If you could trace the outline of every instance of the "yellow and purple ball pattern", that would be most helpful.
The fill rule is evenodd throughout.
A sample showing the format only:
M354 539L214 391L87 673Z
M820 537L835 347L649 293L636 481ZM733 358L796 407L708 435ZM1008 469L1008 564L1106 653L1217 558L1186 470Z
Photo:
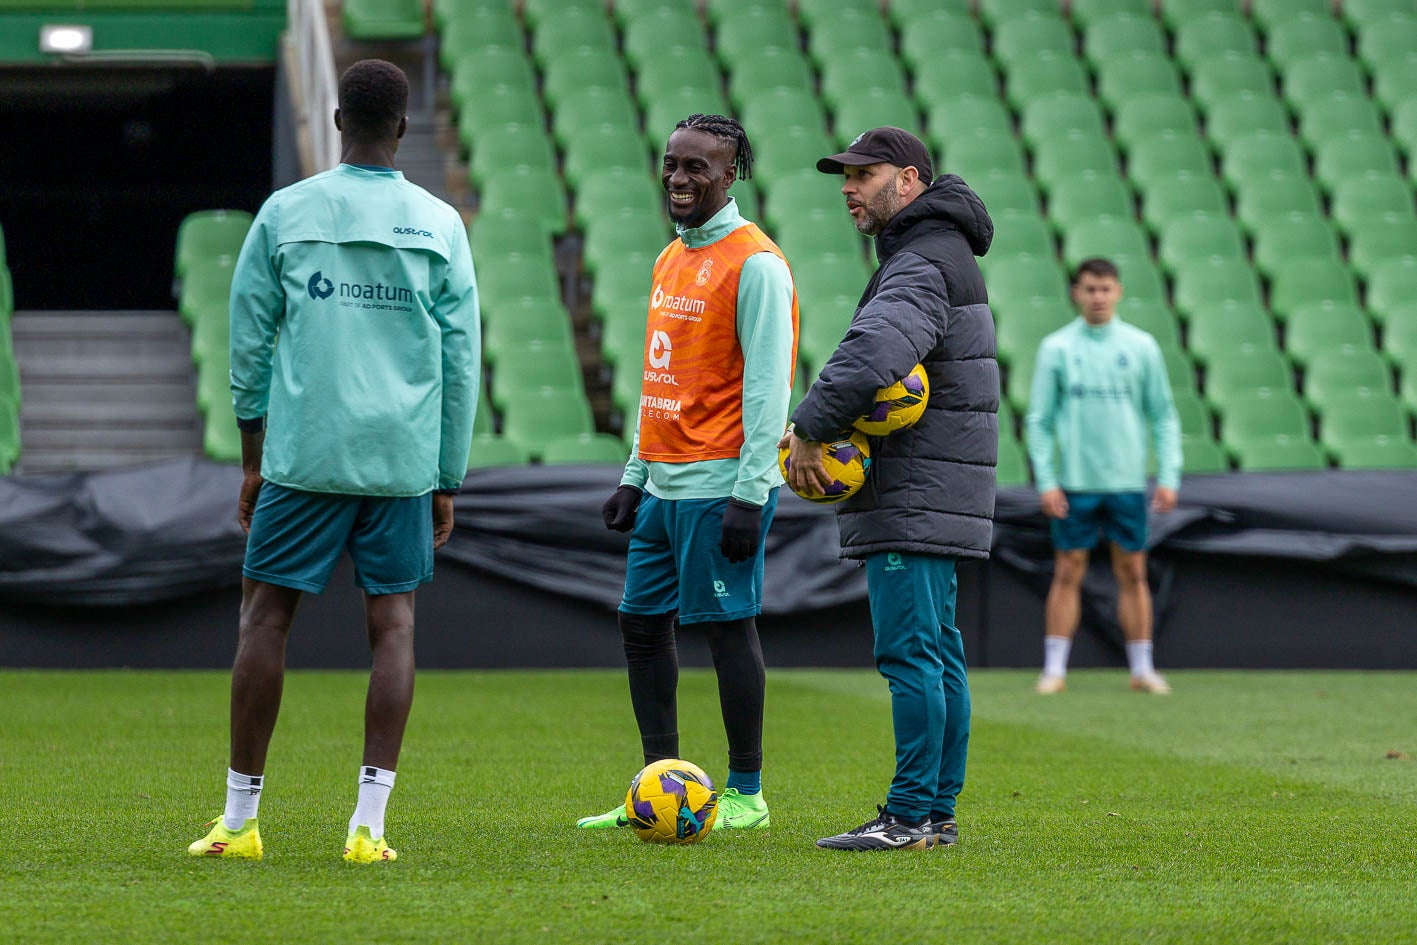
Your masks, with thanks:
M859 491L865 482L871 463L869 442L864 434L852 433L849 437L822 443L823 465L833 482L824 493L793 491L803 498L818 503L833 503L844 500ZM779 468L786 480L790 468L789 451L785 448L779 451Z
M885 436L915 424L925 412L929 396L928 376L923 366L918 364L899 382L877 389L874 405L871 412L857 419L852 425L858 430L871 436Z
M671 844L698 843L712 828L717 815L718 795L709 776L698 766L680 759L665 759L650 763L635 776L627 793L625 807L630 826L642 841Z

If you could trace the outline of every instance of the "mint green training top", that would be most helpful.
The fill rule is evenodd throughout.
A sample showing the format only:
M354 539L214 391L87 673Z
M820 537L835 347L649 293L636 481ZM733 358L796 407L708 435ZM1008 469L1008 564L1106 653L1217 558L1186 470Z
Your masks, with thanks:
M230 377L236 416L243 421L268 416L261 476L280 485L311 492L383 496L414 496L462 485L479 391L480 337L476 279L465 228L456 211L395 171L342 165L273 193L259 211L238 257L230 297Z
M759 506L765 504L770 490L784 483L777 463L777 443L786 429L793 367L793 334L791 314L793 284L788 266L773 253L763 252L749 256L743 263L737 294L737 332L744 359L743 394L744 441L739 457L683 463L648 462L638 458L638 413L632 453L620 484L634 485L662 499L699 499L731 497ZM736 200L731 197L725 206L700 228L678 228L679 238L692 249L713 244L747 222L738 212Z
M1157 484L1173 489L1179 486L1181 463L1179 427L1166 370L1158 344L1150 334L1115 317L1101 326L1092 326L1081 317L1043 339L1038 353L1026 421L1028 448L1039 493L1056 488L1079 492L1144 492L1147 483L1148 427L1157 459ZM1055 470L1055 446L1061 460Z

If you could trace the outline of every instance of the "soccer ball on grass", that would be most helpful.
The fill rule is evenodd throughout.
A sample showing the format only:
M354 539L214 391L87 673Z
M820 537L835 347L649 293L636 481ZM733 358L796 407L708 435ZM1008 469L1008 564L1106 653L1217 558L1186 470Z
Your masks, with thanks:
M718 795L709 776L696 765L679 759L663 759L647 765L634 778L627 793L625 807L630 826L642 841L671 844L698 843L712 828L717 815Z

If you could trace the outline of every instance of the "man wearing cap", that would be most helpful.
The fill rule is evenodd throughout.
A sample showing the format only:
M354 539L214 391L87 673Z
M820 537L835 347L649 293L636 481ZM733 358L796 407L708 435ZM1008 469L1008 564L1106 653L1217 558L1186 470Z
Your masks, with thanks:
M890 683L897 766L884 807L858 828L816 841L819 847L848 850L923 849L956 843L955 800L963 785L971 706L961 636L954 625L957 560L988 557L991 540L998 433L999 380L993 323L983 279L974 257L985 255L994 227L980 198L955 174L936 178L925 145L905 130L883 126L860 135L845 152L818 161L819 172L845 175L841 190L857 230L874 238L879 267L866 287L846 335L795 412L792 427L779 445L791 449L789 478L795 488L821 491L829 481L821 462L821 442L840 435L871 408L877 388L899 381L919 362L929 375L931 394L924 416L912 427L871 441L872 469L862 490L837 506L843 557L865 560L878 670Z

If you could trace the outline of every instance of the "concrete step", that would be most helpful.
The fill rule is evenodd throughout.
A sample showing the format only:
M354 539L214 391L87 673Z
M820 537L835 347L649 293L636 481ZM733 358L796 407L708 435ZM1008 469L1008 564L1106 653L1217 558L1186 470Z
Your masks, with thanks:
M42 341L48 339L72 337L85 338L170 337L187 338L187 327L171 311L128 311L111 313L73 312L36 312L22 311L15 314L11 333L16 341Z
M73 403L83 405L105 406L112 404L172 404L174 409L181 407L192 408L194 395L192 376L188 374L166 380L144 378L103 380L53 380L38 378L26 382L24 389L26 403L49 404Z
M192 376L190 360L170 352L129 352L129 357L97 359L81 354L40 354L16 351L21 379L28 400L29 382L46 383L60 380L110 382L128 379L136 381L173 381L190 380Z
M55 447L32 446L26 442L18 471L27 474L60 473L123 467L193 455L192 449L152 448L100 448L78 445Z
M77 428L55 427L24 428L21 441L24 454L23 458L27 466L31 450L90 449L121 451L127 449L148 450L167 450L177 454L186 454L201 448L202 434L200 426L194 418L185 429L147 426L117 426Z
M195 422L193 400L119 398L103 401L85 401L68 397L51 399L29 392L20 412L21 422L26 430L65 428L73 430L102 429L116 426L127 427L133 426L190 429Z

